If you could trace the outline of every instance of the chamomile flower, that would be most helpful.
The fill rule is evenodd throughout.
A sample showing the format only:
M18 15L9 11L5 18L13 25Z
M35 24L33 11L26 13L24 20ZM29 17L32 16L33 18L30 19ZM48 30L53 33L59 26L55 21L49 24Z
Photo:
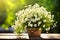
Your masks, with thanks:
M26 6L26 9L21 10L18 13L16 13L17 20L15 21L15 25L13 25L14 30L17 30L18 28L19 32L22 32L23 30L24 26L25 28L28 27L28 28L30 27L33 28L33 27L39 28L41 30L43 29L43 30L45 29L45 30L50 30L50 26L54 24L54 26L53 27L55 27L56 26L56 24L54 24L54 21L53 18L54 18L54 15L51 14L51 12L49 12L46 10L46 8L37 4L37 3L35 5L32 6L32 5L28 5L28 6ZM17 31L15 31L16 33ZM29 25L27 26L27 25ZM48 26L48 27L47 26ZM43 28L44 28L44 29ZM21 30L21 31L20 31Z

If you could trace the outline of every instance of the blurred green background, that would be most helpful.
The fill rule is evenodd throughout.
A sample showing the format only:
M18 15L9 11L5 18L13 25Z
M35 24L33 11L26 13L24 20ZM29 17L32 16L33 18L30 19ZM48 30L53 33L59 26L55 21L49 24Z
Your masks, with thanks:
M51 13L55 15L54 19L58 22L56 27L55 28L50 30L49 32L52 33L60 33L60 0L0 0L0 27L4 27L2 28L7 29L10 27L12 26L10 25L13 25L16 18L15 13L17 13L19 10L24 9L26 8L24 7L28 5L32 5L36 3L37 3L41 6L45 6L43 7L47 8L47 10L51 12Z

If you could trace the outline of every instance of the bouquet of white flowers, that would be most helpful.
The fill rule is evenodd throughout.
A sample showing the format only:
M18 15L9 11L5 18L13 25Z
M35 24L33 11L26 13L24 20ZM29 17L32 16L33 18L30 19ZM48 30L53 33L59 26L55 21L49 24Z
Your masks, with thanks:
M42 6L40 7L36 2L36 4L32 6L30 4L26 9L20 10L17 14L16 12L17 18L16 22L15 20L15 25L13 26L16 33L20 33L24 31L24 28L27 28L25 27L30 28L35 28L42 29L49 30L51 25L55 25L52 27L56 26L54 23L54 19L53 21L54 15L50 15L52 14L46 10L47 9Z

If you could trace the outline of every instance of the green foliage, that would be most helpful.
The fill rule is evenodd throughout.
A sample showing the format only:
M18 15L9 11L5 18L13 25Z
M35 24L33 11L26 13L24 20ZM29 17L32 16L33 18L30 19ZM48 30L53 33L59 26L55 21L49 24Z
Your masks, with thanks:
M53 32L59 32L59 28L60 28L60 16L59 15L60 15L60 0L0 0L0 26L2 26L3 28L7 29L8 27L15 23L13 23L16 18L15 17L15 13L18 12L21 9L25 8L25 6L29 5L30 4L33 5L34 3L38 3L39 5L44 6L45 8L47 8L48 11L51 11L53 15L54 14L55 15L55 20L57 20L58 21L58 24L57 24L59 27L58 26L56 30L54 29ZM57 30L57 31L56 31Z
M8 29L8 27L12 25L12 22L13 22L14 18L16 18L14 17L14 14L12 10L12 5L11 4L9 4L11 2L7 0L7 1L4 1L4 5L2 9L4 9L4 11L6 11L6 12L4 12L4 14L3 14L3 12L2 12L2 17L1 18L4 16L6 16L5 20L2 22L3 23L2 26L4 29ZM4 9L4 6L5 6L5 9ZM4 15L4 14L6 14ZM8 2L9 2L9 3ZM3 19L2 20L3 20Z
M22 7L25 3L25 1L23 0L13 0L15 1L11 0L5 0L7 1L3 0L5 1L0 0L0 27L1 25L4 29L8 29L8 27L12 25L15 19L15 13L22 8L24 7Z
M39 4L45 7L45 9L46 7L48 11L52 11L54 9L55 5L54 0L38 0L38 4Z
M6 18L6 14L7 16L5 9L4 5L5 7L5 2L4 2L1 0L0 1L0 27L2 25Z
M60 0L55 0L55 6L56 4L55 8L54 8L52 13L56 16L55 17L54 19L59 23L57 23L57 27L53 29L54 30L51 32L55 33L60 33Z

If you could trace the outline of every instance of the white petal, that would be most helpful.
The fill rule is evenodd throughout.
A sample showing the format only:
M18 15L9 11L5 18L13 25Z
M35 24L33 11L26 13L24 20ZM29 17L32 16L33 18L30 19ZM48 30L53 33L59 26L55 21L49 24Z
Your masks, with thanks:
M45 27L45 25L42 26Z
M46 20L43 20L43 22L46 22Z
M36 23L35 25L34 23L34 27L37 27Z

